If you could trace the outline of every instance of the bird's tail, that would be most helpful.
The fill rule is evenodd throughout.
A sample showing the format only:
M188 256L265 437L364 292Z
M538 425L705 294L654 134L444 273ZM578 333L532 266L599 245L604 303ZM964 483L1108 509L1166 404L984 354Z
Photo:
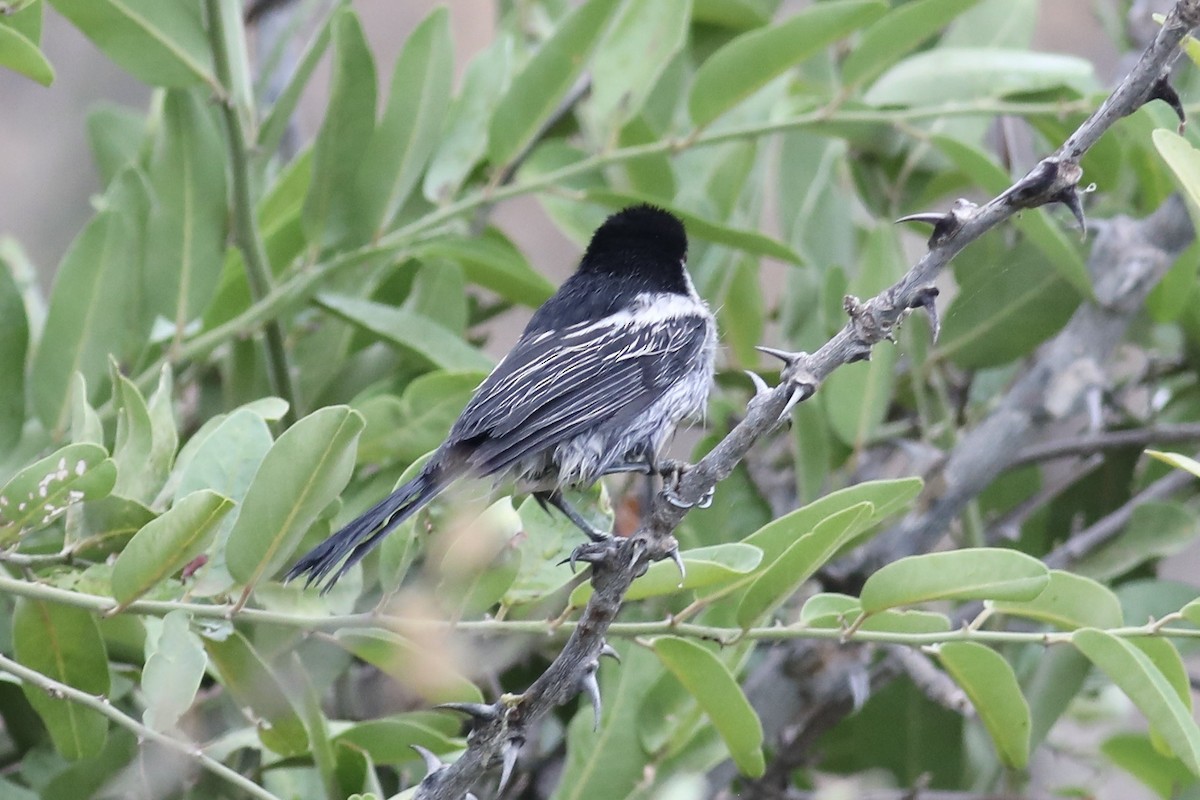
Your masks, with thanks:
M389 532L433 499L447 485L440 475L442 471L432 464L414 478L398 488L380 502L328 538L299 559L285 577L285 582L306 575L306 587L324 581L322 593L327 592L341 576L366 555Z

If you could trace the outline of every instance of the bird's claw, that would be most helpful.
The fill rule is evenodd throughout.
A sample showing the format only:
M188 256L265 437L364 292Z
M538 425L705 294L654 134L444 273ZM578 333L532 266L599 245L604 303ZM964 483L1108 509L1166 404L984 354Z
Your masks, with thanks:
M558 565L569 564L574 574L577 562L597 563L606 559L614 548L619 544L614 537L608 536L600 540L592 540L578 545L571 553L569 557L559 562Z

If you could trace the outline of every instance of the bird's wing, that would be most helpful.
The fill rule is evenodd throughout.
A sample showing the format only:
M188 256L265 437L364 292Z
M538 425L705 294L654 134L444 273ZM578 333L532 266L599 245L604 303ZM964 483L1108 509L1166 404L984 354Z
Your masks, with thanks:
M709 319L698 314L677 316L647 324L585 324L523 338L483 383L450 432L450 442L471 445L469 460L481 474L492 474L600 424L625 424L656 401L691 368L708 335Z

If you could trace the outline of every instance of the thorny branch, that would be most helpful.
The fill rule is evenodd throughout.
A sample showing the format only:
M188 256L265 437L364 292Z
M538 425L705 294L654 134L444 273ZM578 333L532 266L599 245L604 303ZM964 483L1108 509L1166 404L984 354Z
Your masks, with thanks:
M1180 0L1168 15L1158 35L1123 82L1053 155L1047 157L1006 191L981 207L960 199L949 214L910 217L935 224L927 253L899 282L866 302L847 296L844 306L851 320L830 340L813 354L769 351L785 361L781 385L768 390L764 385L750 403L746 417L713 450L683 476L676 495L695 504L731 473L757 439L771 431L794 405L812 395L827 376L844 364L868 358L874 345L892 338L893 330L911 309L920 308L930 314L935 334L938 329L933 281L944 266L965 246L1020 211L1061 201L1084 224L1076 186L1082 175L1078 160L1116 120L1131 113L1152 98L1178 101L1166 80L1166 69L1176 56L1180 40L1200 22L1200 0ZM677 548L672 534L688 511L657 497L648 520L634 535L589 553L594 593L565 647L546 671L523 695L505 696L492 705L459 706L473 722L466 752L455 763L434 768L417 789L419 800L460 800L487 768L501 763L504 783L531 728L549 711L582 691L592 694L598 659L605 647L604 634L615 618L629 585L653 561L670 556Z

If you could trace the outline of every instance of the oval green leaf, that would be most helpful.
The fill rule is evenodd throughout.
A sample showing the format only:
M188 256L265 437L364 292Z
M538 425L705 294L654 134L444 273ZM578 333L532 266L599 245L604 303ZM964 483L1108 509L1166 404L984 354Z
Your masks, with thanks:
M248 587L279 570L287 561L302 536L328 505L336 499L348 481L353 468L355 444L364 426L361 415L345 406L332 406L314 412L283 433L267 453L248 490L227 545L226 556L228 569L233 578Z
M412 745L422 746L438 754L449 753L462 748L461 742L426 724L418 715L403 715L357 723L339 732L332 740L334 744L347 743L366 752L376 764L398 764L416 760L421 757L412 749Z
M350 8L342 7L332 19L333 57L333 72L328 104L323 122L313 146L312 176L302 215L304 229L309 241L325 245L340 241L350 233L346 226L362 209L357 203L354 191L355 177L375 129L377 80L374 61L359 19Z
M753 30L730 41L702 63L696 73L688 98L688 107L692 119L699 128L705 126L789 68L805 60L823 48L856 29L873 22L887 12L887 5L881 2L857 0L818 3L781 23Z
M93 695L104 695L111 689L108 659L95 619L84 609L19 597L16 603L12 621L13 648L18 662L52 679ZM107 719L95 711L65 699L56 699L39 687L22 684L23 693L45 724L56 749L67 759L77 760L97 754L104 746L107 735Z
M1190 457L1177 453L1152 450L1146 450L1147 455L1168 464L1173 467L1184 470L1199 478L1200 478L1200 462Z
M582 72L594 47L600 40L607 26L608 19L617 4L615 0L588 0L569 14L538 50L522 71L514 79L492 115L489 127L488 156L493 166L500 167L508 164L530 145Z
M316 301L319 306L352 324L363 328L392 344L417 355L435 366L452 371L490 371L493 365L489 358L437 322L422 314L366 300L338 295L320 294Z
M554 285L546 278L534 270L525 257L497 228L490 227L478 236L453 236L439 237L419 246L414 254L418 259L445 258L458 264L469 281L495 292L503 298L535 309L555 292Z
M751 627L781 604L835 554L860 534L874 513L874 506L867 501L850 507L823 520L810 532L797 539L784 553L761 572L743 596L737 611L737 623L744 628Z
M1031 720L1029 705L1022 693L1013 669L1004 658L990 648L974 642L951 642L938 647L937 655L943 666L959 686L963 688L991 737L1004 764L1015 769L1023 769L1029 761Z
M979 0L918 0L897 7L868 27L861 38L842 64L842 78L848 84L860 84L873 78L905 54L946 27L951 19L975 5Z
M0 491L0 542L10 541L23 530L43 527L61 516L70 504L106 497L112 490L117 478L116 467L102 446L90 443L78 443L66 446L18 472Z
M1033 600L1049 583L1049 572L1041 561L1018 551L995 548L973 548L969 549L910 556L886 565L868 578L862 589L860 600L864 612L869 614L890 608L937 600Z
M164 2L160 0L48 0L54 7L117 64L143 82L155 86L182 87L203 83L212 88L217 88L206 32L201 17L201 4L192 2Z
M810 532L823 520L860 503L869 502L875 509L870 521L874 524L898 512L914 500L924 485L920 478L912 477L892 480L869 481L828 493L811 503L774 520L745 538L744 542L762 550L764 563L773 563L798 538Z
M1123 625L1123 613L1118 599L1112 591L1092 579L1059 570L1050 570L1049 582L1038 596L1029 601L996 601L991 604L996 611L1038 620L1068 630L1084 627L1115 628Z
M336 642L355 655L390 676L408 690L412 691L432 704L450 702L483 702L483 696L479 689L463 676L453 660L453 653L444 648L424 645L387 630L377 629L339 630L335 635Z
M154 644L148 648L149 654L142 672L141 691L146 707L143 717L145 724L153 730L166 732L174 730L180 718L191 707L204 675L207 664L207 658L200 640L190 631L190 616L185 612L177 610L169 613L162 619L161 630Z
M1072 642L1084 655L1130 698L1173 751L1195 775L1200 775L1200 733L1188 707L1180 699L1174 687L1146 654L1129 642L1102 631L1091 629L1082 629L1072 634Z
M201 490L190 494L174 504L171 509L147 524L131 539L114 564L112 575L113 597L124 607L151 589L167 577L176 573L206 549L212 541L224 516L234 506L232 501L210 490Z
M204 647L222 683L239 707L249 711L263 745L272 751L284 756L298 755L307 751L309 742L306 727L272 669L254 649L242 634L226 627L220 634L202 636Z
M6 67L45 86L51 85L55 76L54 69L36 45L14 28L0 24L0 66Z
M29 326L22 292L14 275L13 267L0 252L0 373L6 376L6 387L4 392L0 392L0 452L6 452L19 441L25 421L25 378L29 339Z
M728 668L707 649L691 641L675 637L658 637L650 645L663 664L692 695L708 716L726 744L734 761L742 773L751 777L761 776L766 768L762 751L763 733L760 721Z
M345 221L354 242L365 242L382 233L409 197L437 144L452 91L454 61L448 10L440 6L421 22L406 41L395 66L387 107L364 155L356 176L356 203L336 210L353 213L354 218Z

